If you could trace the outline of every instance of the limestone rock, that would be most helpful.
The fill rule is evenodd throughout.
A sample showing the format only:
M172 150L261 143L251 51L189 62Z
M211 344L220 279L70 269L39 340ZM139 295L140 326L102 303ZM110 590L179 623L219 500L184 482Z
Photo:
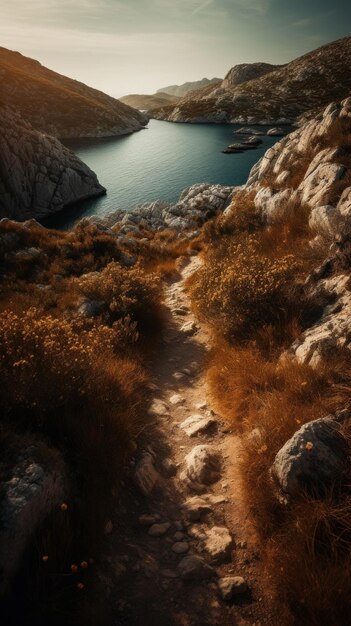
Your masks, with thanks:
M285 135L284 129L275 127L276 128L272 128L267 131L267 136L275 136L280 137Z
M178 565L178 570L182 579L185 580L201 580L210 578L215 576L215 571L212 567L207 564L205 560L200 557L196 556L187 556L182 559Z
M193 522L200 521L201 516L212 511L212 506L202 497L198 496L194 496L187 499L182 506L183 511L186 518Z
M150 527L148 531L149 536L158 537L162 536L167 533L171 525L168 521L164 523L156 523L151 526Z
M159 399L154 399L150 407L149 412L151 415L162 416L167 416L169 413L169 408L167 404L163 401Z
M175 394L171 396L169 401L170 401L171 404L176 406L179 405L183 404L185 402L185 398L179 394Z
M219 579L217 584L222 598L226 601L230 601L234 598L243 594L247 591L248 587L247 583L243 577L239 576L228 576Z
M189 485L189 487L196 490L206 485L212 484L218 480L220 476L221 464L221 454L214 448L207 445L200 445L193 448L190 453L186 456L185 461L186 466L184 471L181 475L181 479Z
M301 427L284 445L277 454L271 469L271 476L274 482L278 487L280 493L286 498L296 497L306 491L312 495L321 496L335 481L339 480L346 465L348 457L347 452L348 448L347 443L340 431L340 424L329 416L308 423Z
M231 549L233 545L233 540L227 528L223 527L215 526L210 529L205 531L204 547L207 552L215 562L220 562L228 559L230 556Z
M134 480L137 485L142 493L147 496L151 493L159 481L159 475L155 468L154 463L154 459L152 455L146 452L137 465L135 471L134 476Z
M21 221L31 218L42 218L50 214L55 213L76 202L105 193L105 189L100 185L95 174L76 155L54 138L36 131L13 110L0 104L0 217L8 217ZM42 168L45 163L45 172Z
M193 437L208 430L214 423L215 425L215 420L211 417L206 417L202 415L192 415L184 420L180 425L180 428L184 430L189 437Z

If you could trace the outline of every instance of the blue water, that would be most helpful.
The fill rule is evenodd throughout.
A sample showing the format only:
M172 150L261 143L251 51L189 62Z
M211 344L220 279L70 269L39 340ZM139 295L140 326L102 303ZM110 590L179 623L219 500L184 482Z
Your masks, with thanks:
M97 214L101 215L120 208L129 210L139 204L158 199L166 201L176 201L184 188L195 183L205 182L226 185L240 185L246 181L251 168L271 145L278 139L262 135L263 143L259 148L239 154L221 154L223 149L240 138L235 136L234 132L238 125L194 124L182 124L151 120L145 130L124 137L103 139L82 139L66 142L71 149L96 172L101 184L107 188L106 196L83 202L77 211L69 209L58 218L62 225L68 226L79 216ZM266 127L260 128L266 132Z

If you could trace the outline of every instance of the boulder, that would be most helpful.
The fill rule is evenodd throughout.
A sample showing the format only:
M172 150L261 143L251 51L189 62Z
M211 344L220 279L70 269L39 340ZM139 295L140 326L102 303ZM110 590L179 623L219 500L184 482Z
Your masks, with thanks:
M189 487L196 490L201 489L206 485L212 484L218 480L220 476L221 466L221 455L216 449L208 445L198 445L192 449L190 453L186 456L185 461L186 466L180 477L183 481L187 483Z
M341 432L339 423L330 417L325 417L303 425L284 445L277 454L270 471L271 477L278 490L279 496L285 501L306 493L320 498L336 482L340 481L342 474L348 463L348 444Z

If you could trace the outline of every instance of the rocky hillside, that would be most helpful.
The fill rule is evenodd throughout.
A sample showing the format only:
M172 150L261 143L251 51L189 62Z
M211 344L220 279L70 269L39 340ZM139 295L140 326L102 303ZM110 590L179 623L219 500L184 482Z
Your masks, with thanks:
M292 122L307 111L314 111L333 100L342 99L349 94L351 86L351 75L349 71L351 59L351 37L346 37L311 52L283 66L270 66L263 63L233 67L220 85L210 86L185 97L175 106L168 106L152 112L154 118L177 122L211 122L279 124Z
M165 106L177 102L179 98L163 92L161 92L151 95L141 95L133 94L122 97L120 100L123 103L134 108L144 111Z
M162 88L156 91L159 93L165 93L179 97L183 97L192 92L210 85L217 84L222 80L219 78L211 78L213 79L202 78L204 79L192 82L187 82L181 85L173 85Z
M22 221L31 218L41 218L49 214L54 213L75 202L105 193L105 189L100 185L94 172L55 138L44 135L36 130L14 110L1 104L0 109L0 218L7 217Z
M22 55L4 48L0 48L0 89L2 102L18 109L24 119L28 120L34 128L42 132L61 138L117 136L127 134L140 129L147 123L147 117L117 100L97 90L47 69L38 62Z

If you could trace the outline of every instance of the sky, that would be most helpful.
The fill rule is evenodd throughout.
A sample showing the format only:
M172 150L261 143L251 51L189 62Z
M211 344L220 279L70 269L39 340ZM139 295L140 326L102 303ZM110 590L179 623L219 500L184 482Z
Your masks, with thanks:
M351 0L232 0L0 0L0 45L36 59L47 67L118 97L131 93L152 93L165 86L204 78L223 77L232 66L239 63L261 61L273 63L284 63L324 44L351 34Z

